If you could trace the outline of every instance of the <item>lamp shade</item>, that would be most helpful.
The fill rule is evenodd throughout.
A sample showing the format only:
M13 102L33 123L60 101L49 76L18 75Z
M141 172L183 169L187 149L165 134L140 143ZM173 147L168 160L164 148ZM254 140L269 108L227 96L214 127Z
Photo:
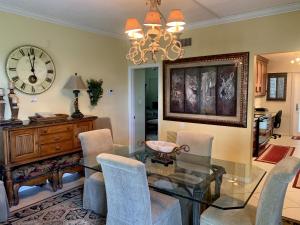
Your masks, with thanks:
M157 11L153 11L154 10L147 12L147 13L144 20L144 25L147 26L162 26L160 13Z
M125 26L125 33L133 32L137 32L142 30L142 28L139 22L136 18L131 18L127 19Z
M87 88L80 75L79 77L76 72L74 76L73 74L69 79L67 83L65 84L64 89L76 90L80 90L87 89Z
M181 10L177 9L173 9L175 10L172 10L169 14L167 22L167 26L181 26L185 25L184 18L184 16Z

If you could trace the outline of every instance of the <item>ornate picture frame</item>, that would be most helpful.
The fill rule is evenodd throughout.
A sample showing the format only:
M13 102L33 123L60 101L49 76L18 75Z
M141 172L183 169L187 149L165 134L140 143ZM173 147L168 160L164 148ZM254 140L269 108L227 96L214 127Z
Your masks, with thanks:
M238 127L247 127L247 111L248 89L249 61L249 52L241 52L228 54L205 56L181 59L174 61L164 61L163 64L163 119L167 120L218 125Z

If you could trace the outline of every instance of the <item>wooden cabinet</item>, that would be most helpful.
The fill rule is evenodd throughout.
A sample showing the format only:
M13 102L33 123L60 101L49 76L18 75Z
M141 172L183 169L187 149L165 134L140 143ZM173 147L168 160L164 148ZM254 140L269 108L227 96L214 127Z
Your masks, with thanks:
M255 92L255 96L265 96L266 94L266 85L267 73L267 69L268 59L265 58L261 56L257 55L256 60L256 79Z
M10 132L9 136L10 142L10 162L14 163L17 162L21 162L27 159L31 159L36 158L39 156L39 150L37 144L37 133L35 129L20 129L22 130L18 130Z
M71 118L65 121L48 123L30 123L26 125L9 126L1 127L0 132L0 162L3 169L4 180L10 205L16 204L14 203L14 196L18 195L13 190L18 190L19 186L13 179L13 171L21 166L42 161L43 160L54 158L58 156L70 155L81 151L80 142L77 135L81 132L92 130L94 127L94 122L97 117L92 116L88 116L81 119L73 119ZM32 186L39 179L28 181Z

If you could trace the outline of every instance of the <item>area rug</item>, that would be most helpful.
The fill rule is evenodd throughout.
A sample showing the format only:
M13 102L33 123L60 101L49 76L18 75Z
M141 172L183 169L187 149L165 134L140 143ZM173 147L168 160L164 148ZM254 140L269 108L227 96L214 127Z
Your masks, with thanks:
M300 189L300 171L299 171L295 178L293 185L293 189L294 188Z
M300 140L300 136L292 136L291 139L296 140Z
M274 164L278 163L279 161L288 156L290 156L294 153L295 147L286 146L282 146L278 145L268 144L265 149L265 150L260 156L255 159L257 161Z
M83 187L81 186L49 198L24 208L15 211L11 214L7 223L3 223L6 225L106 225L106 219L93 213L92 211L83 209L82 204L82 199Z

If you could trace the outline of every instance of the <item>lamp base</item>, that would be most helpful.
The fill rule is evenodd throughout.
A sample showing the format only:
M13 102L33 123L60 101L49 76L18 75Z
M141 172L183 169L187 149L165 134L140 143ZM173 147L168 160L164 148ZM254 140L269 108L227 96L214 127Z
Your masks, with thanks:
M80 111L76 111L70 116L73 118L83 118L84 116Z

